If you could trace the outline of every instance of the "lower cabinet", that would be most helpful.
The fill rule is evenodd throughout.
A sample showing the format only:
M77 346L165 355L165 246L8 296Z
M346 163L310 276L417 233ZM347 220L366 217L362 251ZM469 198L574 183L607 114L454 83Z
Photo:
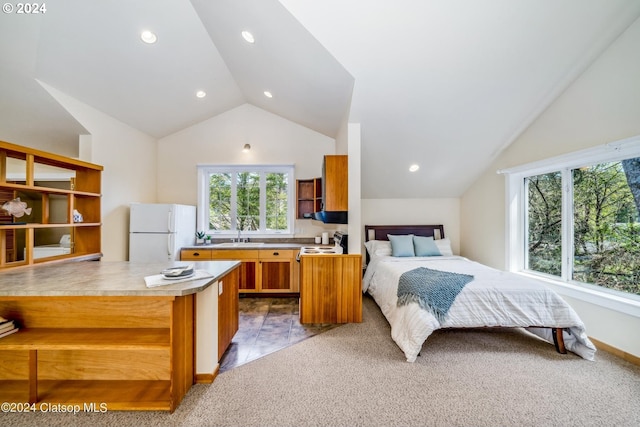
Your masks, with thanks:
M218 362L230 344L235 334L238 330L239 324L238 278L238 270L237 268L218 280Z
M247 250L225 249L206 249L198 250L186 249L181 250L181 260L241 260L241 265L238 270L239 293L299 293L299 267L295 257L299 251L292 249L251 249Z
M297 276L298 266L295 258L298 251L294 250L283 250L276 249L272 250L259 250L258 270L256 288L260 292L299 292Z
M304 255L300 257L300 323L339 323L362 322L362 257L359 253L350 255Z

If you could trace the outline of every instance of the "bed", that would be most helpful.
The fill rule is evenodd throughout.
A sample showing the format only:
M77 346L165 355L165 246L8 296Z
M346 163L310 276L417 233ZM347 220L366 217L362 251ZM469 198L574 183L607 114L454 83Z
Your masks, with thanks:
M523 328L555 346L557 351L565 354L567 349L587 360L594 360L596 349L586 335L584 324L572 308L556 293L537 280L494 269L460 256L454 256L442 225L384 226L365 225L366 270L363 280L363 291L371 295L390 324L392 338L404 353L408 362L414 362L419 355L426 340L436 329L453 328L508 327ZM424 286L433 286L429 292L424 291ZM413 254L409 242L413 243Z

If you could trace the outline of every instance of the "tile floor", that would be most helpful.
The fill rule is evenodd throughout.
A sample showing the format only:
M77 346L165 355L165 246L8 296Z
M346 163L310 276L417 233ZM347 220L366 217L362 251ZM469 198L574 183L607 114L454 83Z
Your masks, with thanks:
M278 350L289 346L315 335L339 326L338 324L300 324L298 298L280 298L246 297L241 296L239 300L239 329L220 362L220 372L226 371Z

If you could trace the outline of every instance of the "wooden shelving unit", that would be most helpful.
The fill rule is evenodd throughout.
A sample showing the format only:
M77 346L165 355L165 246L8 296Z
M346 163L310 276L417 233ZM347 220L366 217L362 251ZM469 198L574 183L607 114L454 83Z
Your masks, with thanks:
M33 210L31 214L16 218L0 209L0 270L46 262L68 259L97 259L101 257L101 178L102 166L34 149L0 141L0 204L18 198ZM65 253L39 256L39 248L45 246L50 248L60 241L61 236L66 234L70 236L69 250ZM74 222L73 213L75 209L83 215L83 222Z
M0 372L0 400L10 402L79 404L84 410L84 405L98 402L106 404L106 410L174 410L194 381L194 294L178 297L0 297L0 315L15 320L22 327L18 332L0 339L0 352L3 368Z
M296 180L296 213L297 219L309 219L313 218L313 214L320 211L322 206L322 178L311 178L313 179Z

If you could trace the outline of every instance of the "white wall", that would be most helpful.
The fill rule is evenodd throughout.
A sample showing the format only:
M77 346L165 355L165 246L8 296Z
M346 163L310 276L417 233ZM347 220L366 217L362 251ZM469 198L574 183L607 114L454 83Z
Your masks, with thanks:
M498 170L626 138L640 134L640 58L638 47L640 43L640 20L636 22L617 40L507 149L496 160L491 166L462 197L461 208L462 255L498 268L505 268L505 178L495 174ZM636 356L640 356L640 318L620 314L593 304L565 297L573 306L586 324L588 334L596 339Z
M156 139L151 137L49 86L43 85L62 106L91 133L91 137L83 136L81 140L83 146L82 153L92 157L81 159L103 166L101 207L103 224L101 245L105 261L128 260L128 243L129 203L136 201L143 202L154 202L156 191Z
M456 198L439 198L437 199L363 199L361 207L362 213L362 229L366 225L411 225L444 224L445 237L450 238L453 254L459 254L460 250L460 200Z
M296 179L307 179L321 176L323 155L335 153L335 140L249 104L245 104L236 108L159 140L158 144L157 195L158 202L173 202L193 205L197 205L197 164L295 164ZM334 230L338 227L312 220L296 220L296 236L314 236L326 231ZM250 152L243 154L242 149L247 142L252 146Z
M359 123L349 123L347 132L348 140L347 145L348 153L348 223L347 227L348 237L348 251L350 254L363 253L362 245L363 237L362 214L361 207L362 203L361 196L361 128Z

